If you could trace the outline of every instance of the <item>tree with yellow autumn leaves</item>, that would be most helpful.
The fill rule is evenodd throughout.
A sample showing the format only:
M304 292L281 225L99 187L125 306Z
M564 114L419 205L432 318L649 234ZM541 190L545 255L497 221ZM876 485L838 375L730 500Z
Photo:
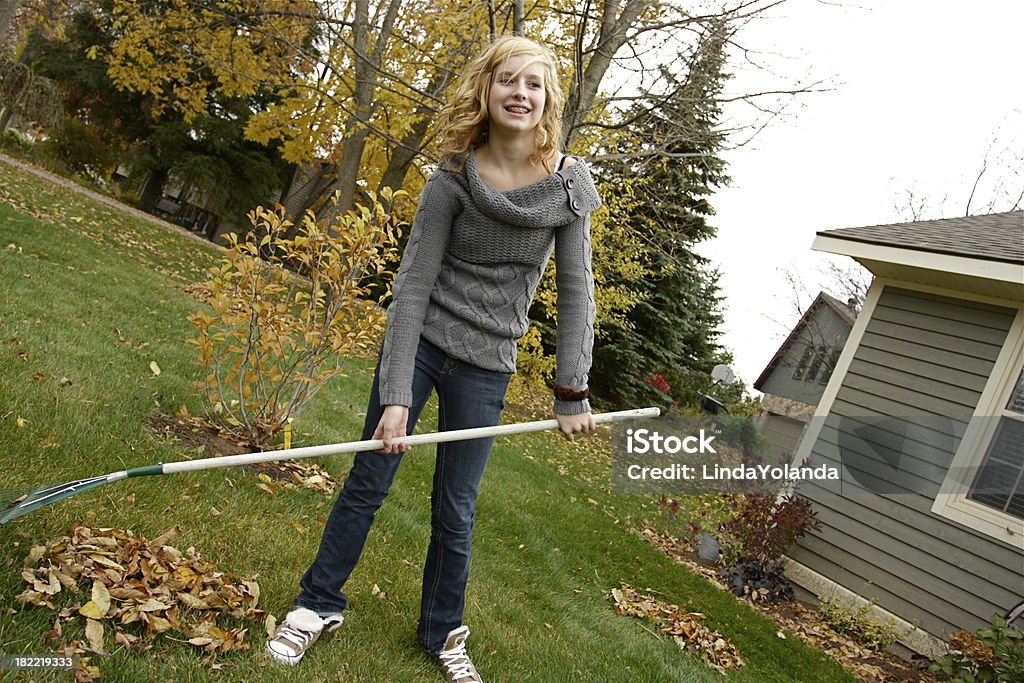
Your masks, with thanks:
M570 68L562 76L567 99L563 120L565 149L592 160L597 177L606 183L605 206L594 215L593 233L599 314L598 346L611 338L635 355L649 333L650 317L636 314L657 299L680 304L675 310L702 310L708 314L662 320L665 325L686 325L686 335L664 335L658 343L693 346L652 355L666 363L686 362L686 370L706 371L724 356L716 342L719 306L715 273L694 264L692 245L713 235L708 197L725 178L719 154L726 137L713 135L727 56L738 26L777 3L770 0L738 0L712 13L698 13L673 0L536 1L309 0L85 0L108 18L109 41L90 47L87 57L102 64L116 88L139 96L154 120L174 118L182 129L211 117L241 122L245 139L273 150L291 165L279 199L291 219L313 209L324 222L350 210L364 197L390 186L416 196L435 158L435 120L455 76L493 33L521 33L547 43ZM531 314L539 323L524 340L523 364L539 376L551 370L553 279L549 271ZM616 373L633 373L627 385L638 388L659 368L603 362L603 381L618 385ZM674 209L666 212L645 210L645 204L668 200ZM244 117L224 105L228 101L249 103ZM714 81L713 87L692 87L698 70L704 82ZM666 257L667 244L678 246Z

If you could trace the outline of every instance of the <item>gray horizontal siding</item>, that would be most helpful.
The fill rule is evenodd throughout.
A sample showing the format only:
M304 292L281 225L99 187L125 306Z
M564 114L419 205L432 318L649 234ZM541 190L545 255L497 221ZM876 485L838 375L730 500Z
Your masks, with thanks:
M927 306L929 314L951 320L961 320L960 315L965 308L971 308L970 325L976 327L986 327L1006 333L1007 325L1006 319L1008 309L999 306L963 300L940 297L927 293L890 287L887 291L885 310L900 310L911 313L919 313L922 305ZM1009 317L1012 319L1012 310Z
M776 415L769 415L764 418L762 425L762 433L770 442L787 451L794 451L807 423L786 416Z
M953 435L945 429L933 429L916 421L902 436L897 432L888 432L897 438L903 438L898 471L894 471L890 464L881 460L870 446L859 439L848 439L843 442L840 430L855 430L866 424L874 427L877 423L858 417L845 419L839 424L833 417L827 420L818 438L816 465L825 462L846 468L856 477L853 483L844 477L843 490L851 489L856 494L864 486L870 486L870 490L892 494L919 493L934 498L946 476L951 456L950 450L955 452L967 423L950 423L953 427L960 426ZM883 427L878 427L877 432L887 432ZM870 477L871 481L866 481L862 475ZM856 487L858 481L862 486Z
M1024 597L1024 552L930 512L931 507L1004 342L1016 311L1011 309L897 288L885 287L810 455L812 462L833 462L847 466L841 489L804 483L798 491L813 501L823 527L804 539L791 557L921 627L943 637L956 628L977 629L986 623L992 613L1004 611ZM845 436L863 423L876 424L870 417L910 418L897 472L870 453L858 453L858 441Z
M782 415L769 414L762 418L759 427L762 434L768 441L769 445L766 455L766 462L773 463L781 463L790 461L799 443L807 423Z
M936 365L981 377L986 379L995 358L979 357L960 352L956 349L933 348L928 349L928 365ZM880 350L900 357L899 362L918 358L921 351L921 346L915 343L885 336L869 330L865 332L860 343L860 349ZM932 367L928 367L924 372L929 372Z

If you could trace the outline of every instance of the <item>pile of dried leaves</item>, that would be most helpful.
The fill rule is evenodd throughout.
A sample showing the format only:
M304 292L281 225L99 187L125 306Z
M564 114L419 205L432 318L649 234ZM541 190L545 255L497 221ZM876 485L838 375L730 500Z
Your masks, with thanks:
M151 541L127 531L89 527L78 522L67 536L47 545L34 546L27 557L22 575L28 586L17 600L57 611L53 629L46 635L49 640L62 640L63 624L79 617L83 620L87 643L71 643L71 647L104 656L111 645L149 649L143 638L162 632L182 633L190 644L212 655L249 648L245 638L248 628L221 625L221 617L262 622L267 614L257 608L260 591L256 580L218 571L191 546L183 552L167 543L181 530L177 526ZM72 601L56 597L62 594L74 594Z
M273 495L277 495L277 488L292 490L299 488L321 491L328 497L332 496L337 487L337 481L325 470L317 464L304 461L287 460L281 461L255 464L251 467L257 474L257 488Z
M684 650L697 656L708 666L724 674L727 670L740 668L745 664L735 646L718 633L709 629L701 623L704 617L701 613L687 612L675 605L671 605L652 597L640 593L626 583L620 583L620 588L611 590L606 593L614 601L616 613L655 622L662 634L671 638Z

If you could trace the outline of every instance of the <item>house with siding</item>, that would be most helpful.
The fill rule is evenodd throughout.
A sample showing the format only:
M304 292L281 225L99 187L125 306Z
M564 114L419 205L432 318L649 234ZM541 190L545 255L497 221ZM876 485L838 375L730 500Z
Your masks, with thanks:
M812 501L822 527L804 538L790 554L789 577L823 598L873 601L877 610L915 627L903 642L920 653L935 654L953 629L978 630L996 613L1002 614L1024 600L1024 211L818 232L813 249L854 258L874 274L874 281L792 462L832 465L841 468L841 482L799 481L794 490Z
M855 301L850 301L845 304L825 292L820 292L791 331L753 385L755 389L763 393L761 414L758 419L758 428L770 444L767 456L769 462L780 462L782 456L793 453L798 445L831 376L841 351L856 319Z

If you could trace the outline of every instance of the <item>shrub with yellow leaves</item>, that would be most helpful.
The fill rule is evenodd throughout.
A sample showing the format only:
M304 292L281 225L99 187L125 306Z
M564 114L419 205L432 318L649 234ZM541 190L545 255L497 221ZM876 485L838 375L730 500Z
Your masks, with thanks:
M234 234L229 237L229 249L222 263L210 270L211 279L201 285L202 295L212 310L197 311L190 316L197 329L197 361L205 375L195 384L205 398L208 418L223 429L258 446L265 446L331 378L344 374L345 363L351 355L368 352L378 341L387 319L380 304L389 293L388 265L397 258L395 245L402 225L388 208L403 193L384 190L379 197L369 194L369 205L337 217L330 225L320 225L311 211L307 212L296 230L280 206L274 211L259 207L248 215L253 228L241 241Z

